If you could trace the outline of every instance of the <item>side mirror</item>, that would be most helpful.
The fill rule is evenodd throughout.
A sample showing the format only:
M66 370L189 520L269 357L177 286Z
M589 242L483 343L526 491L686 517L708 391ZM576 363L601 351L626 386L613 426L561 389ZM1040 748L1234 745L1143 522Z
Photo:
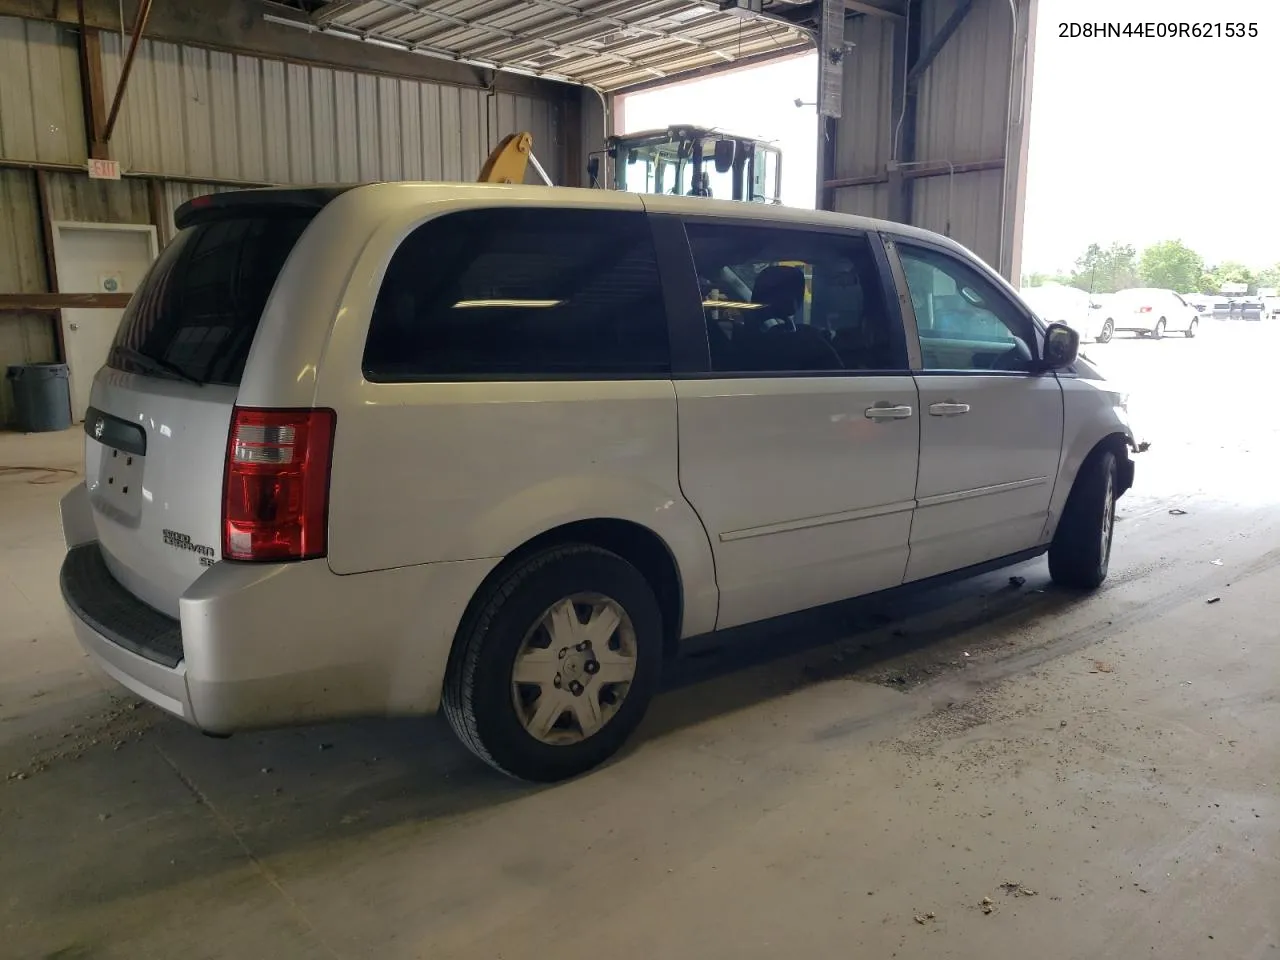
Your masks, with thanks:
M1046 329L1044 341L1044 366L1049 369L1056 370L1068 367L1076 361L1079 352L1080 338L1077 332L1065 324L1052 322Z
M716 140L714 151L714 166L718 173L727 173L732 170L736 153L736 145L734 140Z

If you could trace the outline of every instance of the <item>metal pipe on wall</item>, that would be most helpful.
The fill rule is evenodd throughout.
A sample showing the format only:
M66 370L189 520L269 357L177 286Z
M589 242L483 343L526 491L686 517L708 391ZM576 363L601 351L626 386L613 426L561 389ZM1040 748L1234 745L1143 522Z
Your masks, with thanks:
M1013 129L1013 114L1018 37L1018 20L1015 0L1008 0L1012 20L1011 27L1009 82L1004 140L1005 163L1002 174L1001 205L997 270L1004 271L1008 232L1007 225L1009 180L1010 137ZM1010 278L1010 282L1015 282L1014 278Z

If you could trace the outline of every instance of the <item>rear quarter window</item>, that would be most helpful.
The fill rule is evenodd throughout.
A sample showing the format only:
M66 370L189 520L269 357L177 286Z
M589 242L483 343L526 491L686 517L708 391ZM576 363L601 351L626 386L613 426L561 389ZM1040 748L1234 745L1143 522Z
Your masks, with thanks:
M655 252L647 219L642 213L505 207L464 211L435 218L413 231L393 254L377 297L363 359L365 378L377 382L416 381L439 379L501 379L505 377L622 378L666 375L670 368L668 334Z
M263 216L220 218L182 229L159 257L128 305L107 360L111 367L133 372L147 372L143 358L159 361L185 377L203 383L238 385L267 299L296 242L312 219L313 213L274 212Z

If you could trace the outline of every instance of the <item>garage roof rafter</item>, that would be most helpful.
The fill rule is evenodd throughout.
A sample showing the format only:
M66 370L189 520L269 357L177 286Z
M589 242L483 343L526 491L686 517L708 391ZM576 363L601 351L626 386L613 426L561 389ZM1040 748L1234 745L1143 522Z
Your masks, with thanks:
M721 11L715 0L487 0L338 0L313 8L307 21L271 20L431 56L589 85L608 92L712 65L726 65L775 52L780 56L800 52L812 44L812 32L771 12L744 17Z

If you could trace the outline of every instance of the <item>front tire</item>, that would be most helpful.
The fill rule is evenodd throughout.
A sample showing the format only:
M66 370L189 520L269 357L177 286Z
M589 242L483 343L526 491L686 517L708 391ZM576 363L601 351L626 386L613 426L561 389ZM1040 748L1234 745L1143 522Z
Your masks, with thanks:
M1108 573L1114 527L1117 472L1116 455L1108 449L1091 455L1081 468L1070 493L1049 552L1049 567L1052 580L1059 585L1075 589L1094 590L1104 582Z
M1106 319L1097 338L1098 342L1104 344L1110 342L1114 336L1114 325L1112 319Z
M514 565L481 596L461 627L444 685L442 704L446 719L463 744L488 764L516 779L544 782L562 780L588 771L615 753L639 724L656 689L662 665L663 621L660 606L644 575L618 555L587 544L569 544L548 549Z
M1196 336L1198 325L1198 320L1193 319L1188 327L1184 332L1184 337L1187 339L1191 339Z

